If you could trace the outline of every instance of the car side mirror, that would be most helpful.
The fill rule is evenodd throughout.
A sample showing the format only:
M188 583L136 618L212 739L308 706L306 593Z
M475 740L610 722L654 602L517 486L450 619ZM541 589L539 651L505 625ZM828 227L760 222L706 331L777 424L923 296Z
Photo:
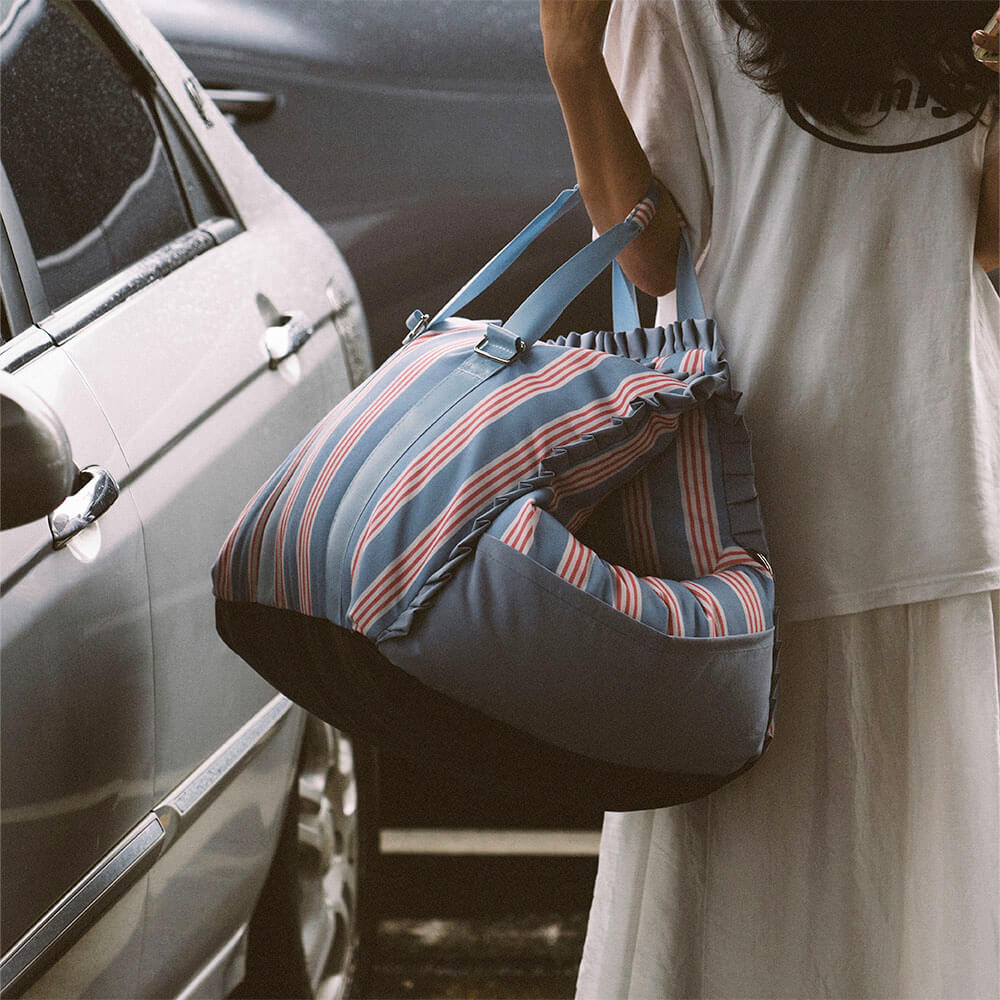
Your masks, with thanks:
M58 506L72 491L76 476L70 444L63 424L48 404L11 374L0 372L0 529L4 530L28 523L46 515Z

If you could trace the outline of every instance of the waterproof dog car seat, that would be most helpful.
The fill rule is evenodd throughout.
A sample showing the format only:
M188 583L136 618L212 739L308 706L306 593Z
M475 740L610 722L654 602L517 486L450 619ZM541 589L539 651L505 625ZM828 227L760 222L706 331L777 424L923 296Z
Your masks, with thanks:
M749 444L715 325L704 313L686 244L679 260L680 320L667 328L641 329L628 294L616 296L616 312L635 320L628 332L576 334L553 343L537 342L574 291L588 282L646 222L653 207L646 203L548 279L504 325L453 318L454 313L517 254L506 248L433 319L411 317L416 335L312 430L249 503L221 549L213 574L219 633L228 644L278 688L325 720L450 775L463 775L508 795L534 794L614 810L670 805L706 794L754 763L769 740L777 680L772 581L754 486ZM524 245L576 197L566 192L513 242Z

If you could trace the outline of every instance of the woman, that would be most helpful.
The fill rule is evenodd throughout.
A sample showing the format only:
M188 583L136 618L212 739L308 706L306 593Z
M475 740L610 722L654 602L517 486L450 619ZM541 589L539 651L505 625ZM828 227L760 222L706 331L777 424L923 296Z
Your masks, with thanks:
M606 815L597 885L578 986L581 997L758 996L997 997L1000 993L1000 327L997 296L985 273L998 262L996 80L971 60L970 33L996 9L977 3L771 3L674 0L609 4L541 0L546 61L564 112L583 198L598 231L623 217L656 176L673 198L620 260L639 288L663 297L672 287L680 224L689 226L707 306L719 322L750 429L783 620L782 676L776 739L755 769L707 799L674 809ZM658 322L673 320L670 296L660 298Z

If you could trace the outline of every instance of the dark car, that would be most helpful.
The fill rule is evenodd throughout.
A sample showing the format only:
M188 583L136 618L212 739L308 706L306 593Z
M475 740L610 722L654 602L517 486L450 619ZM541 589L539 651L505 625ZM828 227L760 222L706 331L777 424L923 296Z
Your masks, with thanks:
M431 313L563 188L574 184L572 160L558 104L545 70L536 0L142 0L142 5L223 110L266 170L320 221L342 249L356 279L369 320L376 363L400 346L406 317L418 308ZM589 220L579 210L527 253L504 280L464 310L470 316L504 318L573 251L590 238ZM592 329L608 318L606 281L600 281L565 313L558 330Z

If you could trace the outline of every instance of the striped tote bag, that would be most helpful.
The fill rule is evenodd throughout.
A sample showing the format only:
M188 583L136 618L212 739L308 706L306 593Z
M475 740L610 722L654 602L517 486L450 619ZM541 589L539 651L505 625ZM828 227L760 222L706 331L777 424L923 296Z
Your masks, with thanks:
M667 328L641 329L632 289L614 265L615 332L589 332L550 342L540 340L567 304L645 227L656 208L654 191L620 224L575 254L503 323L460 318L457 312L505 270L539 233L578 202L577 190L565 191L433 317L414 312L404 346L318 423L250 500L222 547L212 573L219 634L268 681L318 716L453 780L497 794L618 810L668 805L705 795L756 761L769 741L777 680L773 585L754 485L748 438L714 321L706 318L685 238L678 263L678 321Z

